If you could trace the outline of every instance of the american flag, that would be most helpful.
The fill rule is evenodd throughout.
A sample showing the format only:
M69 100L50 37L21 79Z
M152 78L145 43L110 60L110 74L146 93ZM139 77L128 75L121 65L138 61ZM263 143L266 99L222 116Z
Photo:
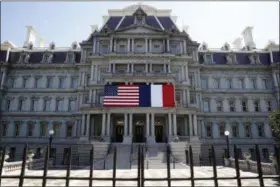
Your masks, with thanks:
M124 107L135 106L139 106L139 86L133 85L106 85L104 91L104 97L103 106L108 107L110 106L115 107Z

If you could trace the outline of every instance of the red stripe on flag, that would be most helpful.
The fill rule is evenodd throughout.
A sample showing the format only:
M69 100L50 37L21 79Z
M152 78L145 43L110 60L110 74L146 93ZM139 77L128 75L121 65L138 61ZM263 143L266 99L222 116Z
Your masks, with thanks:
M175 94L174 85L170 85L172 84L168 85L162 85L163 99L163 107L175 107Z

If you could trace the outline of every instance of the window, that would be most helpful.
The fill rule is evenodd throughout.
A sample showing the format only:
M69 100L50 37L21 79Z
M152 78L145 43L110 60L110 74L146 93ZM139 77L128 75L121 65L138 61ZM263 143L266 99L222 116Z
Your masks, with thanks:
M255 161L256 160L255 149L251 148L250 150L249 148L249 151L251 155L251 160Z
M40 135L41 137L46 136L47 127L47 123L45 122L41 122L40 125Z
M176 104L180 105L181 103L181 92L176 92Z
M9 111L10 111L11 107L11 100L7 99L6 102L6 110Z
M211 54L207 54L206 53L205 58L206 63L211 64L212 64L212 55Z
M268 112L271 112L272 111L271 106L271 101L266 101L266 107Z
M238 137L238 126L239 125L236 124L232 125L232 137Z
M56 122L53 124L54 132L54 136L59 136L60 134L60 123Z
M71 77L71 88L77 88L77 77Z
M254 108L255 112L260 112L259 103L259 101L254 101Z
M23 81L22 86L23 88L27 88L28 86L27 87L28 77L23 77Z
M247 102L246 101L242 101L242 110L243 112L247 112Z
M217 112L222 112L222 101L218 100L220 101L217 101L216 105L217 109Z
M209 108L209 101L203 101L203 111L205 112L209 112L210 111Z
M219 82L220 80L218 78L214 78L216 79L213 79L213 86L216 90L217 89L220 87Z
M256 79L251 79L251 87L252 89L256 89L257 87L256 83Z
M258 135L259 137L263 137L264 135L264 125L262 124L258 124L257 127Z
M56 102L56 111L63 111L63 100L62 99L58 99Z
M154 48L159 48L161 46L159 45L154 45Z
M21 125L20 127L20 122L16 121L15 123L15 127L14 136L19 136L20 134L20 129Z
M61 89L65 88L65 78L64 77L60 77L59 80L59 88L63 88Z
M120 48L123 49L125 48L125 45L120 45Z
M207 87L207 80L204 78L202 78L201 81L201 86L203 89L207 89L208 85Z
M16 78L15 77L11 77L10 80L9 86L12 88L15 88L16 86Z
M48 76L47 78L46 87L47 88L54 88L53 81L53 77Z
M269 152L267 148L263 148L262 151L263 159L266 161L270 160L269 159Z
M76 109L76 100L70 100L69 105L69 111L75 111Z
M238 81L238 85L240 89L244 89L245 88L244 79L243 78L239 78Z
M208 137L212 137L212 124L207 124L206 129L206 136Z
M1 131L1 136L4 136L2 137L7 136L8 124L4 122L2 122Z
M66 137L71 137L72 136L73 124L72 123L68 123L67 126Z
M28 122L28 127L27 136L33 136L33 130L34 126L33 122Z
M262 79L263 90L264 89L268 89L268 80L266 79Z
M44 111L51 111L51 100L47 99L45 100L44 101Z
M35 88L40 88L41 87L41 83L42 77L35 77Z
M234 112L235 110L235 101L231 100L229 102L229 106L230 112Z
M248 123L246 126L245 124L245 137L249 138L250 136L251 138L251 127Z
M232 79L226 79L226 88L229 89L233 88L232 81Z
M22 99L20 99L18 105L18 109L19 111L23 111L24 109L24 100Z
M195 104L196 102L196 97L195 93L190 93L190 104Z
M142 48L142 45L138 45L135 47L139 48Z
M225 130L225 126L222 122L220 125L219 123L219 129L220 137L223 137L224 135Z
M39 102L38 99L32 99L31 102L31 111L38 111Z

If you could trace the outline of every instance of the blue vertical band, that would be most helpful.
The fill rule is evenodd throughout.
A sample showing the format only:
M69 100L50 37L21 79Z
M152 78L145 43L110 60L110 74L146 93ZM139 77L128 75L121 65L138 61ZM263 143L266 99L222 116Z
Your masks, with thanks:
M151 107L151 89L150 85L139 85L139 107Z

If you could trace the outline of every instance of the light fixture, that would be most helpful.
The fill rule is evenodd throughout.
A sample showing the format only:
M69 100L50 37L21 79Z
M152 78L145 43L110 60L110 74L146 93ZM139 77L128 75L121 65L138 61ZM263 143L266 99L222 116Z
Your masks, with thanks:
M54 134L54 130L50 129L52 130L49 130L49 134L52 135Z
M227 137L230 133L229 131L225 131L224 133Z

